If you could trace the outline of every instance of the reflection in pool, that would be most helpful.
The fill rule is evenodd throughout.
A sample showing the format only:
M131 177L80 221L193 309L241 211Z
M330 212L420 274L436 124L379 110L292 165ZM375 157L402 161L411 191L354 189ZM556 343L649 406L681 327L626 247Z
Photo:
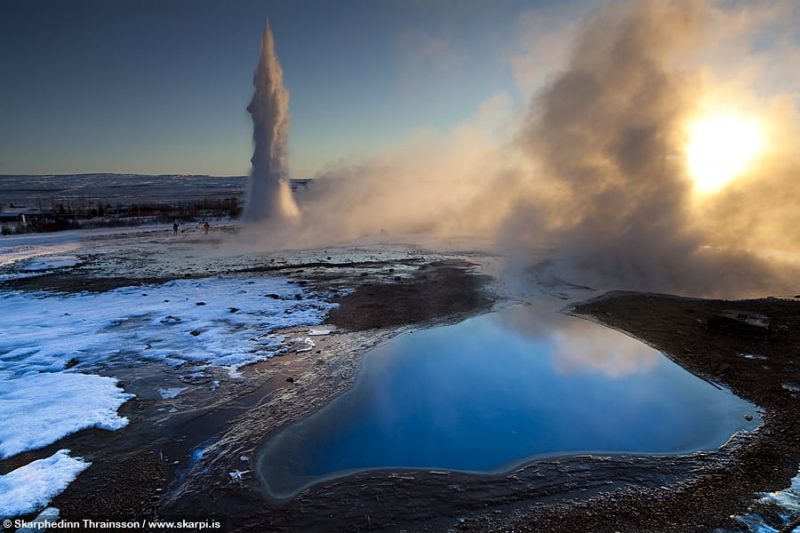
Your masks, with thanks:
M516 307L450 325L403 335L369 352L354 387L311 416L281 431L260 450L257 461L258 474L271 499L284 499L317 482L362 470L382 468L425 468L483 472L501 471L539 455L585 452L681 453L718 448L738 429L754 427L757 422L746 422L744 415L758 415L751 404L692 375L650 347L619 332L580 319L529 307Z

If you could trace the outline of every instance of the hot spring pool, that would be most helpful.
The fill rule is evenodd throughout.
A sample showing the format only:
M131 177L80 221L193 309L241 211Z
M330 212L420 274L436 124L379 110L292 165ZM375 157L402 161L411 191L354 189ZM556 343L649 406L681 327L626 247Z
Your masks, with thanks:
M583 452L619 452L677 454L718 448L740 429L751 429L759 423L755 406L691 374L645 344L616 331L588 321L530 307L515 307L463 321L459 324L423 330L395 338L367 353L355 386L316 413L284 429L262 447L257 456L257 472L268 496L277 500L290 498L312 484L363 470L421 468L489 473L506 470L541 455Z

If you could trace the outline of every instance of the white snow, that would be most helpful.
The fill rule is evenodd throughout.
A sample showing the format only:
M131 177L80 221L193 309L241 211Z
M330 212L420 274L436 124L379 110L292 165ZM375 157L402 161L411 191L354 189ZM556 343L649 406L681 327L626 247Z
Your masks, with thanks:
M156 285L123 288L101 293L54 294L46 292L0 291L0 421L0 459L52 444L67 435L93 426L112 431L127 425L127 419L118 415L116 410L132 396L121 389L114 378L97 375L93 372L113 373L115 367L136 365L152 360L174 366L186 365L189 375L200 377L208 367L224 367L235 377L238 368L284 352L291 347L310 349L314 343L308 337L288 342L275 330L319 325L335 305L323 300L330 294L315 295L284 278L248 274L177 280ZM42 508L90 464L61 451L46 460L35 461L0 478L0 515L28 514ZM37 260L42 268L50 269L68 265L66 260L60 263L52 259ZM161 388L162 398L176 398L185 387ZM0 262L9 259L0 249ZM26 251L38 255L38 249ZM216 380L210 388L220 386Z
M783 521L784 526L788 525L790 519L794 517L800 516L800 470L792 480L789 488L779 491L767 493L758 494L760 503L774 504L777 508L778 514ZM779 530L767 523L762 515L752 512L745 515L735 517L741 524L745 526L746 530L752 533L778 533ZM797 527L792 531L798 531Z
M333 332L332 328L310 328L308 334L310 336L323 336L328 335Z
M102 376L76 373L61 372L24 375L14 379L0 380L0 420L4 421L0 426L0 458L7 458L24 451L41 448L59 440L65 436L86 428L95 427L107 430L115 430L125 426L129 420L116 414L117 408L134 396L124 393L117 385L117 379Z
M764 502L774 503L784 510L792 512L795 516L800 514L800 471L792 480L790 487L784 490L762 494L761 501Z
M739 354L746 359L751 360L766 360L769 359L765 356L757 354Z
M54 269L71 267L80 263L80 261L77 257L68 255L52 255L26 260L20 270L24 272L32 272L45 271Z
M0 294L0 308L3 312L3 327L0 331L0 374L22 375L39 371L59 371L72 359L77 359L80 369L140 359L155 360L177 366L188 362L235 368L273 356L286 350L282 337L270 334L278 328L319 325L335 305L317 298L282 278L250 276L231 276L189 280L177 280L154 286L128 287L98 294L84 293L65 295L11 291Z
M250 470L239 471L238 469L233 471L229 472L229 475L231 479L231 482L237 481L241 481L244 477L244 475L250 472Z
M308 337L289 342L273 332L279 328L320 324L334 305L320 300L283 278L251 276L230 276L175 281L153 286L129 287L102 293L84 293L65 295L11 291L0 293L0 310L3 314L3 326L0 330L0 420L15 420L14 424L0 424L0 458L48 445L69 434L91 427L113 430L123 427L128 421L117 415L116 410L131 397L118 388L116 379L88 374L92 370L153 360L176 366L191 363L195 372L209 365L232 369L273 356L291 347L301 350L311 349L313 343ZM176 398L186 387L160 389L162 399Z
M0 517L7 518L32 513L46 506L52 498L61 493L80 473L92 464L81 459L70 457L68 449L63 449L48 458L37 460L16 469L0 477Z
M163 388L159 389L159 393L163 399L171 399L175 398L180 395L184 391L189 387L174 387L172 388Z
M48 529L47 526L48 523L52 524L58 521L60 514L60 510L55 507L48 507L42 511L31 521L27 523L28 525L21 527L16 530L16 533L40 533Z
M291 347L298 353L307 352L312 350L315 346L315 342L309 337L305 337L291 340Z

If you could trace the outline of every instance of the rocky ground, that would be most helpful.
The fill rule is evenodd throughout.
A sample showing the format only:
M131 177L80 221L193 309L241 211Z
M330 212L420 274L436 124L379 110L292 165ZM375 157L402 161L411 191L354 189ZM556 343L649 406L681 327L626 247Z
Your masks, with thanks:
M195 278L230 272L284 277L315 291L346 288L324 325L332 332L319 337L313 350L292 349L284 355L242 368L242 378L222 381L221 394L210 394L208 385L217 377L212 372L172 402L174 413L164 413L164 401L141 393L156 383L172 385L163 364L143 364L115 374L136 397L119 409L132 423L120 431L85 430L46 448L21 454L0 464L0 474L66 447L93 464L52 502L65 518L221 517L230 531L466 530L471 531L669 531L741 529L732 516L746 514L750 506L778 526L776 510L755 502L755 493L786 489L800 462L800 362L800 302L774 299L743 301L700 300L648 294L612 293L570 308L569 312L620 330L647 342L693 373L726 388L763 408L763 424L755 433L734 438L718 452L673 457L614 455L545 458L508 473L482 476L432 471L370 471L312 487L288 503L270 503L264 498L252 467L256 449L278 430L322 407L353 384L364 351L392 336L418 328L450 323L491 309L507 299L468 254L361 254L347 261L321 253L299 259L239 262L234 268L185 255L179 269L162 267L174 259L147 252L153 243L143 242L118 254L102 254L102 276L91 265L45 275L6 280L4 288L27 291L105 291L133 285L160 283L176 277ZM743 312L769 317L768 330L740 327L723 318Z
M343 264L306 262L301 265L270 265L248 268L252 276L283 274L315 291L345 285L355 290L337 298L338 308L329 315L326 325L333 333L317 338L314 351L292 350L281 356L243 368L240 380L223 380L224 395L211 395L205 387L193 387L174 401L176 414L164 414L163 401L140 394L121 408L120 414L132 420L128 428L112 433L96 430L83 431L46 448L22 454L3 465L5 471L65 447L93 462L91 467L51 503L61 510L61 518L144 518L171 516L222 516L234 528L241 513L233 510L256 496L256 510L264 506L249 462L257 446L275 430L317 409L348 388L355 377L361 355L371 346L399 333L418 327L455 321L493 306L492 294L484 289L489 277L473 273L473 265L459 259L429 261L413 258L408 260L370 261ZM8 284L19 290L79 291L88 286L98 292L123 286L161 282L164 278L118 278L98 279L73 272L13 280ZM122 384L134 393L151 382L165 383L163 364L129 368ZM233 471L243 471L242 480L230 477ZM198 451L207 449L205 457L198 457ZM193 386L212 381L211 376Z
M781 528L776 509L756 502L756 493L787 488L800 460L797 390L792 387L799 381L796 352L800 337L800 303L786 300L710 301L641 294L613 294L573 308L572 312L628 332L660 349L684 367L702 377L725 386L764 409L764 424L756 433L735 438L717 452L674 457L642 456L580 456L539 460L508 474L487 476L425 471L409 472L367 472L309 489L287 504L267 505L254 483L249 491L231 491L221 485L204 487L189 498L176 501L172 510L185 513L208 497L224 505L236 531L293 530L370 530L565 531L635 531L740 530L743 525L732 517L755 510ZM760 313L769 316L773 324L767 337L745 330L708 327L716 315L729 310ZM362 305L369 303L360 295L353 298Z

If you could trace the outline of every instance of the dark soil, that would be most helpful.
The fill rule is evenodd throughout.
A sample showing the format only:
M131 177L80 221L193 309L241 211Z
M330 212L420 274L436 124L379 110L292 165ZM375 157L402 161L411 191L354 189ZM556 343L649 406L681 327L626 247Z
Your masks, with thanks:
M389 283L369 283L359 286L355 292L334 300L340 305L330 313L327 322L346 331L358 331L395 326L422 324L445 317L457 316L489 308L494 301L482 289L489 277L469 274L466 270L468 265L462 262L439 262L422 267L414 277Z

